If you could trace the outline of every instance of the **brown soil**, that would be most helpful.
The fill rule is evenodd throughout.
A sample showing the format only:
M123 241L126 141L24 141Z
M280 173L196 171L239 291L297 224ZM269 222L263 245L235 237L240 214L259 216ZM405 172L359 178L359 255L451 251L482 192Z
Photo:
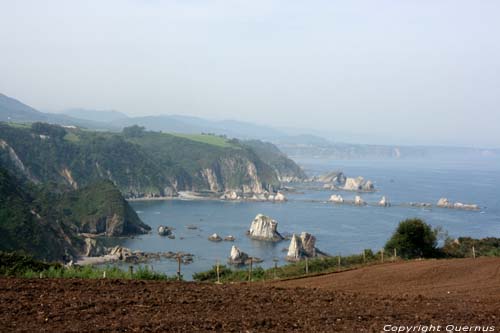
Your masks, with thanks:
M372 266L352 271L302 279L265 283L223 285L207 284L117 280L0 279L0 331L46 331L50 332L73 331L126 331L130 332L197 331L251 332L274 331L284 332L383 331L384 325L423 325L427 324L444 325L471 325L494 326L497 332L500 327L500 258L490 259L407 262Z

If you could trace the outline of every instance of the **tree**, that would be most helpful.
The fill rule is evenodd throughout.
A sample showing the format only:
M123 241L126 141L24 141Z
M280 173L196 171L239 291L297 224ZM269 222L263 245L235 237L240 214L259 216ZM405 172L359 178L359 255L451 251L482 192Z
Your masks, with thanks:
M433 230L431 226L420 219L416 218L405 220L399 223L398 227L385 246L386 251L391 251L395 248L400 257L408 259L422 257L434 257L438 254L437 245L437 238L438 230Z
M136 125L132 125L134 126L131 126L123 128L123 133L125 137L131 137L129 138L136 137L140 137L144 135L145 128L141 126Z

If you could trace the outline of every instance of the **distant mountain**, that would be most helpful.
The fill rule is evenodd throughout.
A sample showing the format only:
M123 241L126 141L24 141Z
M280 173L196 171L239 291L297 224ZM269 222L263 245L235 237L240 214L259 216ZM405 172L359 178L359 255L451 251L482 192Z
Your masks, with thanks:
M74 118L66 115L59 114L43 113L15 99L0 93L0 121L16 123L24 123L43 122L62 125L65 126L75 126L94 129L111 129L116 128L109 124L105 124L90 120Z
M124 113L112 110L95 110L80 108L75 108L73 109L69 109L62 112L65 115L75 118L86 120L102 123L107 123L119 121L123 121L129 117Z

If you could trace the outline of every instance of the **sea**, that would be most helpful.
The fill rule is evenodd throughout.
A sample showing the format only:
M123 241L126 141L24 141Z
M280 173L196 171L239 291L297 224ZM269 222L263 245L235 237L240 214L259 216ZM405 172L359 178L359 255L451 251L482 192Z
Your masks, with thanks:
M377 192L360 194L369 205L361 207L345 204L334 204L327 201L331 194L340 194L347 200L352 200L357 193L325 190L309 184L291 184L295 191L285 193L289 201L283 203L261 202L240 202L197 200L176 200L131 202L132 206L143 221L152 227L153 232L145 235L119 239L120 244L133 250L152 252L186 252L194 255L194 262L181 266L181 273L185 279L190 280L195 272L205 271L218 263L226 264L233 244L250 255L265 260L259 265L265 268L286 264L285 258L289 240L274 243L249 239L245 234L257 214L266 214L278 222L278 231L287 234L309 232L317 238L316 247L322 251L332 255L347 255L360 253L365 249L380 250L391 236L400 221L415 217L420 218L435 227L439 227L451 237L469 236L475 238L500 237L500 159L490 158L467 160L362 160L296 159L296 162L311 176L339 170L349 177L361 176L374 182ZM435 204L443 196L454 202L471 203L480 205L479 211L470 211L440 208L423 208L407 206L411 202L425 202ZM173 276L177 270L177 262L170 259L162 259L147 263L153 270ZM161 225L172 227L175 239L158 236L156 229ZM231 235L237 239L233 242L223 241L217 243L207 240L213 232L223 237ZM375 204L385 195L394 204L390 207L380 207ZM186 227L195 226L195 230Z

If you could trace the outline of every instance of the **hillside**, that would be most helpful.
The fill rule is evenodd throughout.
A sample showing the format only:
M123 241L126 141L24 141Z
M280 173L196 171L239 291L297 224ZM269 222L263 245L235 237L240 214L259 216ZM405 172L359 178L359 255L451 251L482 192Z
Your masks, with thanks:
M176 195L178 191L189 191L218 193L231 190L246 193L258 193L279 188L281 183L276 169L269 165L274 163L264 153L262 158L250 147L237 141L211 135L176 135L154 132L148 132L137 126L126 128L122 133L94 132L39 123L28 126L15 126L0 122L0 162L9 169L16 171L35 183L55 182L77 189L103 179L112 181L126 197L151 197ZM296 167L298 177L302 176L300 168Z
M4 169L0 167L0 251L17 251L30 254L40 259L62 261L76 257L83 249L84 243L80 233L104 234L110 236L116 236L146 233L151 228L143 223L111 182L101 182L76 191L69 191L58 188L53 185L33 186L17 179Z

